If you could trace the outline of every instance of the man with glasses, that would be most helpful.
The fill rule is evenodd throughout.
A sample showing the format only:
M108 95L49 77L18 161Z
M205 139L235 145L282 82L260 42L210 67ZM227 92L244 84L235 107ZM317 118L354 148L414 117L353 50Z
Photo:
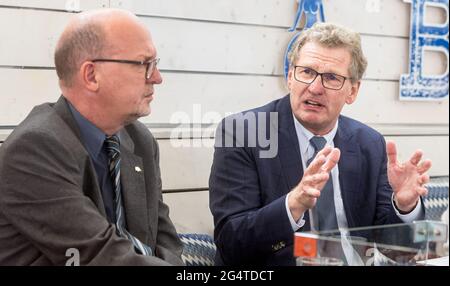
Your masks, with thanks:
M150 103L153 99L155 85L163 81L157 66L159 60L149 32L143 23L131 13L119 10L106 9L80 13L73 18L63 32L56 46L55 63L62 95L56 103L48 103L35 107L24 121L17 127L0 148L0 265L182 265L181 255L182 245L168 215L169 211L162 199L158 144L147 128L135 120L150 113Z
M290 66L287 82L290 94L259 108L244 112L244 116L232 116L224 119L217 132L214 159L210 177L210 206L214 219L217 250L216 263L230 265L295 265L293 254L293 237L295 231L314 231L332 230L371 225L407 222L425 217L420 197L428 192L424 186L429 180L427 172L431 166L430 160L421 161L422 151L416 151L408 161L402 164L397 161L396 145L392 142L385 143L383 136L368 126L340 114L344 105L355 102L367 63L361 48L360 37L357 33L336 25L327 23L317 23L298 37L290 56ZM266 149L262 144L249 145L255 138L268 138L274 129L277 134L277 152L273 158L261 158L260 151ZM346 264L362 265L350 248L343 247ZM254 114L259 123L263 119L269 123L258 124L257 135L252 134L248 114ZM243 138L239 138L238 128L246 131ZM272 114L276 114L277 121L272 120Z

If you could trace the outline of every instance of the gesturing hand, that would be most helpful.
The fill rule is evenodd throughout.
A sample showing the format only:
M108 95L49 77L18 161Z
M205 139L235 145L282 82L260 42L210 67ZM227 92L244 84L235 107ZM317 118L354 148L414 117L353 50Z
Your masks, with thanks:
M397 152L395 143L390 141L386 143L388 162L387 170L389 182L394 192L394 197L396 205L402 212L410 212L416 205L419 199L419 197L427 194L427 190L423 185L429 182L429 177L426 173L431 167L431 161L427 160L421 161L423 154L421 150L416 150L408 161L400 164L397 160Z
M308 209L312 208L316 203L317 199L320 195L321 191L330 177L330 172L338 162L340 157L340 150L329 146L326 146L319 152L309 166L305 171L303 177L298 185L289 193L288 205L294 219L298 220L303 213Z

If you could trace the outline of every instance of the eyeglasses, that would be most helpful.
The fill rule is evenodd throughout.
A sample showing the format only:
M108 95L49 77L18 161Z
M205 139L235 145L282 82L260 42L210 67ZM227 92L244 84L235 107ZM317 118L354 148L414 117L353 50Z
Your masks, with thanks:
M130 60L110 59L95 59L91 61L94 62L110 62L127 64L140 65L146 65L146 69L145 78L147 81L151 77L157 67L158 64L160 60L159 58L155 58L148 61L136 61Z
M324 88L334 90L339 90L344 86L345 80L350 78L339 75L332 73L320 73L311 68L300 66L294 66L294 78L298 81L303 83L310 84L315 81L316 77L320 75L322 84Z

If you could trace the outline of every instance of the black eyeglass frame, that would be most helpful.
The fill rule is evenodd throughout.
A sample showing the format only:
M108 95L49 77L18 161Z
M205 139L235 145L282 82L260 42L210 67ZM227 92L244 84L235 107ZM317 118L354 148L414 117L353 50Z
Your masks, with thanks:
M127 64L142 65L146 65L146 70L145 77L147 80L150 79L154 72L157 68L157 66L161 58L157 58L146 61L123 60L121 59L107 59L101 58L99 59L94 59L90 61L95 62L110 62ZM153 63L154 65L152 68L151 72L148 71L150 71L150 67Z
M341 90L344 85L346 80L349 79L349 80L353 79L351 77L347 77L337 74L328 72L322 73L320 73L313 69L309 67L302 66L296 65L298 66L294 66L294 78L299 82L300 82L307 84L312 84L320 74L322 86L327 89L334 90ZM310 70L316 73L316 74L313 79L309 82L303 81L298 79L297 76L297 71L296 73L297 68L309 69ZM342 78L343 79L342 84L339 88L330 87L325 85L324 82L322 74L323 75L332 75L338 78Z

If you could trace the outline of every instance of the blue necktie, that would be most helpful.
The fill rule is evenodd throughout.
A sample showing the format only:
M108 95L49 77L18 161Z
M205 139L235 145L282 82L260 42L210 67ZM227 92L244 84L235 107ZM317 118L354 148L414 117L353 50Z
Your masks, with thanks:
M114 191L115 198L114 202L115 206L116 222L116 228L119 235L130 240L133 244L137 252L144 255L152 255L152 251L151 248L143 243L138 239L127 231L125 227L125 223L122 200L120 177L120 140L116 135L112 135L105 139L105 146L108 156L109 171L112 182L112 186Z
M315 213L317 218L315 223L317 223L316 230L322 231L325 230L331 230L338 229L335 206L334 202L333 185L332 177L330 172L330 177L323 189L321 190L321 194L317 201L315 208L316 209ZM326 139L322 137L315 136L310 139L311 144L314 148L314 155L307 162L308 167L319 151L323 149L326 143Z

